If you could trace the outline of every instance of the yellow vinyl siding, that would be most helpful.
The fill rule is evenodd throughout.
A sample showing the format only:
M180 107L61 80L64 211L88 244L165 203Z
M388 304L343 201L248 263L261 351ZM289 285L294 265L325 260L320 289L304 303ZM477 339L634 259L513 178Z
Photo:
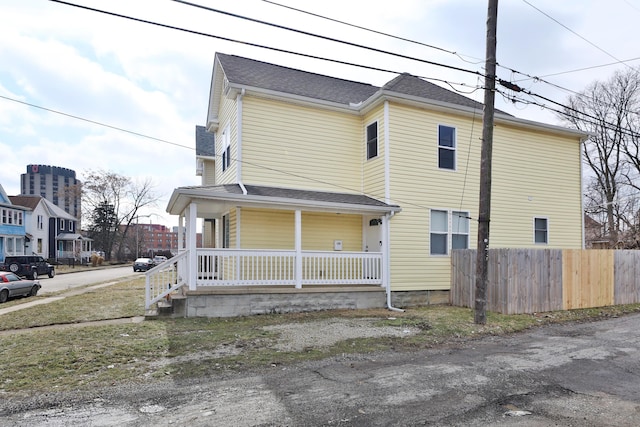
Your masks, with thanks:
M478 203L478 163L467 162L467 157L478 159L480 153L481 111L474 124L470 119L441 113L430 112L396 104L390 104L390 182L391 202L401 205L402 211L390 220L391 281L393 290L449 289L450 285L450 256L430 256L430 209L455 210L468 211L475 219ZM454 127L456 131L456 171L438 169L438 128L440 124ZM475 220L470 220L470 247L475 247L477 229Z
M361 192L362 148L362 118L356 115L345 114L327 110L314 109L298 105L252 97L245 97L243 104L243 179L244 183L312 189L326 191Z
M220 117L220 124L216 133L215 153L219 162L216 166L216 178L215 182L218 184L226 184L236 182L237 154L237 104L235 100L230 100L223 96ZM228 126L230 132L229 139L230 137L231 156L230 166L223 173L222 156L224 150L223 141L223 133Z
M294 215L294 211L276 210L263 210L246 208L242 208L241 214L242 222L242 230L241 245L242 249L284 249L289 250L294 249L295 242Z
M337 214L333 213L326 214L322 213L302 212L302 250L311 250L332 251L334 248L334 240L341 240L343 243L343 251L362 251L362 217L359 215Z
M215 177L215 160L203 159L204 166L203 164L202 184L204 186L215 185L216 182Z
M494 140L492 186L491 247L540 247L578 249L582 246L580 146L576 140L571 141L553 134L528 131L498 124L495 128ZM548 218L548 245L537 245L533 242L533 217Z
M302 212L302 250L309 250L332 251L334 247L334 240L343 240L343 251L362 251L362 217L358 215L351 215ZM241 234L242 232L241 245L243 249L285 249L290 250L295 248L295 219L293 211L277 210L264 210L248 208L243 208L241 212L242 223Z
M392 290L448 289L450 285L450 257L430 255L430 209L468 211L472 219L469 223L469 248L475 248L477 243L477 216L479 189L479 173L482 124L480 111L474 123L470 118L423 110L392 104L390 111L390 188L392 202L400 205L403 211L393 217L390 224L390 238ZM578 138L565 137L540 130L535 131L498 124L494 127L493 170L490 239L490 247L535 247L533 233L533 217L548 218L549 244L543 247L581 248L580 149ZM438 124L456 127L456 171L438 169ZM467 165L467 158L473 159Z
M384 118L384 108L382 104L365 116L362 125L361 147L362 158L364 163L363 170L363 193L384 201L385 194L384 169L384 151L385 147ZM366 130L367 126L376 121L378 122L378 153L377 157L367 160L366 156L367 152L366 141Z

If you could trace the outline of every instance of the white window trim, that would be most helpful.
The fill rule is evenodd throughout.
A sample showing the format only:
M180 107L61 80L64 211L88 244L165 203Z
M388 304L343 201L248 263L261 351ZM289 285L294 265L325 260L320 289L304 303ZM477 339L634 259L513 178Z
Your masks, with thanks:
M549 244L550 232L550 222L548 217L544 216L534 216L532 220L533 238L533 243L536 245L541 245L545 246ZM537 219L542 219L546 220L546 242L537 242L536 239L536 225L535 223Z
M222 146L221 156L222 164L222 171L224 172L229 169L231 164L230 153L230 126L228 123L224 128L222 132L221 144Z
M440 208L431 208L429 211L429 257L446 257L450 256L452 248L454 234L461 235L464 233L453 233L453 212L465 213L468 218L471 217L470 211L460 209ZM435 254L431 253L431 235L433 233L431 226L431 213L435 211L447 212L447 252L444 254ZM467 219L468 223L468 231L466 234L468 237L468 247L470 247L471 225L469 219ZM438 234L446 234L442 232L434 232Z
M365 133L364 137L365 141L365 160L368 161L378 158L380 152L379 148L380 142L380 134L379 123L378 119L368 123L365 127ZM376 154L370 157L369 158L368 153L369 152L368 147L369 140L368 139L368 130L370 126L376 124Z
M438 166L437 170L444 171L456 172L458 164L457 156L458 152L458 142L457 144L458 131L457 127L449 124L442 123L438 123L437 128L437 137L436 142L439 144L436 144L437 151L436 154L436 163ZM441 168L439 165L440 155L439 157L440 148L446 149L450 150L454 152L454 159L453 157L454 166L452 169L446 168ZM453 147L440 146L440 127L443 126L451 128L454 130L454 138Z

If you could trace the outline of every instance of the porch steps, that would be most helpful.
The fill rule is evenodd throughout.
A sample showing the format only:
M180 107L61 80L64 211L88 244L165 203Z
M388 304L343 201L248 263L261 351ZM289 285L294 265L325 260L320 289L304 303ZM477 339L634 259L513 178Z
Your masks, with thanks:
M171 317L185 317L186 296L179 294L171 294L171 298L161 300L156 303L156 308L154 309L147 310L145 314L145 318L152 319L150 318Z

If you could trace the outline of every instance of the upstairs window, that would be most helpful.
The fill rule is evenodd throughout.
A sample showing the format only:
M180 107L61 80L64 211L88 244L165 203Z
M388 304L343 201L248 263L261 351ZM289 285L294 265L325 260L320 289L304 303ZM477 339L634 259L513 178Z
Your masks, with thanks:
M366 131L366 142L367 160L378 156L378 125L377 121L367 126Z
M438 130L438 167L441 169L455 170L456 166L455 162L456 158L456 135L455 128L443 125L439 125Z
M37 215L37 229L39 230L43 230L44 226L44 222L43 217L42 215Z
M230 166L230 153L231 155L230 148L230 129L228 125L223 131L222 136L222 171L226 171Z
M537 244L548 244L548 218L541 218L537 217L539 218L534 218L534 242Z

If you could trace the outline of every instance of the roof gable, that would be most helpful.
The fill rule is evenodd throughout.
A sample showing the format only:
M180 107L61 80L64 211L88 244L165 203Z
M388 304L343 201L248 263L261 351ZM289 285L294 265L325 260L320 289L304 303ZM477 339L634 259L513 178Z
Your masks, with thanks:
M379 88L369 84L346 80L286 67L232 55L217 53L216 56L229 83L274 91L347 105L363 102L379 90Z
M9 196L9 198L14 205L26 207L32 210L35 210L42 198L41 196L29 195L21 195L17 196Z

